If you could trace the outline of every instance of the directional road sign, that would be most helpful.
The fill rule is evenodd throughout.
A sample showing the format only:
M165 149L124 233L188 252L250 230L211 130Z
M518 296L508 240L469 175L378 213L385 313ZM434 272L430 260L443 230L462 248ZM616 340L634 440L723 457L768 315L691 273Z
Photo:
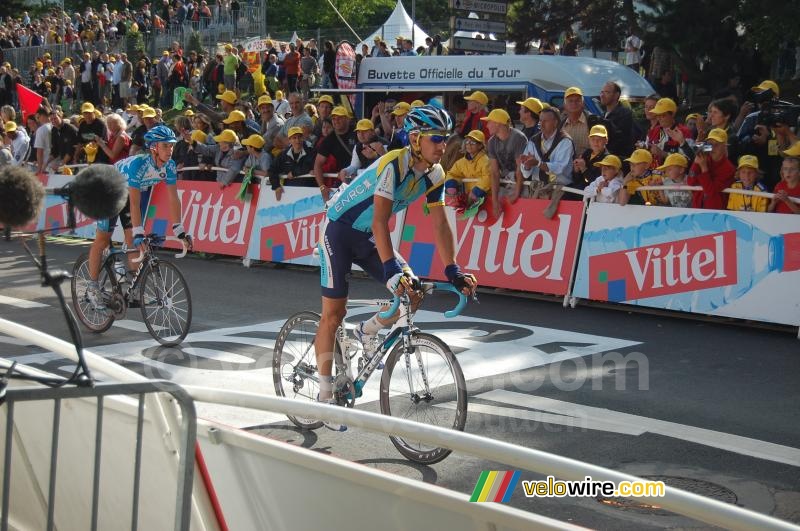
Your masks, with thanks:
M449 0L449 5L451 9L467 11L489 13L503 15L507 14L507 2L502 0L498 1L472 0Z
M506 24L503 22L491 21L471 18L455 17L451 17L451 27L456 31L483 32L483 33L502 34L506 33Z
M452 48L458 50L483 52L499 54L504 54L506 51L506 42L503 40L498 40L478 39L462 37L452 37L453 43Z

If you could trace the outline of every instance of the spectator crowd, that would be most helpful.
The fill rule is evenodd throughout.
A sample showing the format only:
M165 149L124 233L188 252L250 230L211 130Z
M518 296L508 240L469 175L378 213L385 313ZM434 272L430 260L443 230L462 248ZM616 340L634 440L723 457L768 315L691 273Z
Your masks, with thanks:
M80 52L57 63L46 52L31 65L0 65L0 121L5 132L0 164L31 164L37 172L66 171L74 164L116 161L142 150L144 133L161 122L174 128L180 140L172 154L186 179L215 181L226 187L247 175L268 179L279 201L285 185L317 186L325 199L340 182L345 182L386 152L408 144L402 121L410 109L425 102L384 100L371 107L366 116L355 116L346 97L324 94L311 101L312 88L336 88L334 42L325 41L319 50L316 40L288 42L268 41L254 62L242 46L224 45L211 57L196 51L185 52L177 42L153 59L142 51L133 57L96 46L98 42L115 39L136 26L187 20L205 23L239 9L237 1L165 2L157 15L148 3L137 11L109 12L107 6L70 17L50 16L33 23L26 15L0 30L0 48L56 42L80 42ZM456 102L458 123L442 163L447 172L446 201L467 217L486 207L498 215L502 201L514 202L521 197L577 198L577 193L608 203L799 213L800 181L800 143L797 134L797 114L771 112L782 105L780 85L765 79L742 97L731 90L710 102L706 113L682 113L675 94L654 94L645 99L643 120L636 120L616 81L608 79L599 95L602 114L590 114L582 87L567 87L561 109L532 97L516 102L515 107L493 106L487 93L475 91ZM382 38L361 49L361 57L450 53L437 34L424 49L414 50L411 41L399 36L393 52ZM43 97L37 110L18 122L17 85L25 86ZM639 39L626 38L626 63L637 70ZM773 192L774 197L723 192L730 188L751 192ZM539 53L556 52L544 35Z

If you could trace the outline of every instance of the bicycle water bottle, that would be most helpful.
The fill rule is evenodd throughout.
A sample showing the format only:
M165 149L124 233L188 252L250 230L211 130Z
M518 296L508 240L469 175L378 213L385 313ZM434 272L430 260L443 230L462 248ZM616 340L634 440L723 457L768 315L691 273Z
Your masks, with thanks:
M114 269L117 279L118 283L122 283L127 282L127 267L122 259L117 259L114 263Z
M650 221L637 226L586 232L584 236L583 247L589 257L588 264L580 266L585 272L588 265L588 293L590 298L617 302L647 299L652 305L668 309L697 312L709 312L741 298L766 277L774 272L800 271L800 233L770 235L744 219L724 213L701 212Z

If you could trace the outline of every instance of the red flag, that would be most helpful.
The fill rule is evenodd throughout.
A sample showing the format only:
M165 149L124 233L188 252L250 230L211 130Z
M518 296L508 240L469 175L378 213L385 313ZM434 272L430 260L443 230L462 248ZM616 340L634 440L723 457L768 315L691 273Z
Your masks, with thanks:
M22 123L24 124L28 115L35 114L44 98L37 93L20 84L16 84L19 105L22 115Z

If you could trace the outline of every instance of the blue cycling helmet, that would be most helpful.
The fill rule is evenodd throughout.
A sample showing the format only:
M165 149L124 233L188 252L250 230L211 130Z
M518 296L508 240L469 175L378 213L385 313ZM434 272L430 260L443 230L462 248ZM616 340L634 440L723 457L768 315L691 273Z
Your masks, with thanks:
M176 143L177 139L172 129L165 125L157 125L145 133L144 138L145 143L148 148L152 146L155 143L163 142L168 143Z
M445 110L429 104L411 109L404 119L404 128L408 133L417 132L440 132L446 135L452 131L453 127L453 123L449 113Z

